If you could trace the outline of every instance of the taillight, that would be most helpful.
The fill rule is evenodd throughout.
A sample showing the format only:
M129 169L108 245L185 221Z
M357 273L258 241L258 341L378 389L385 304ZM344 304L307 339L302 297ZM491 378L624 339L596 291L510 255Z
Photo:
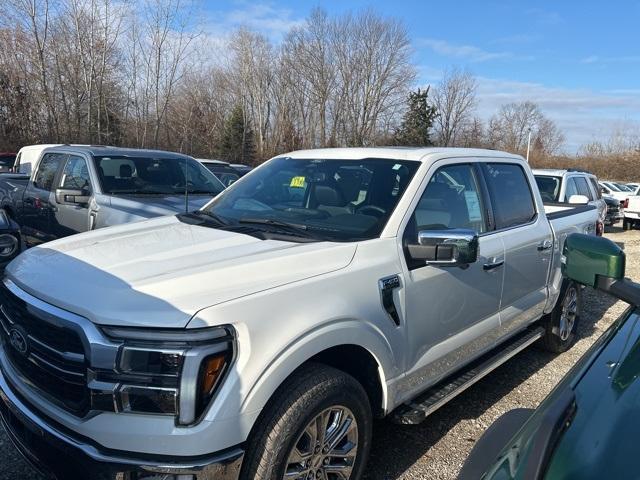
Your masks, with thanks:
M629 203L629 199L627 197L622 203L621 201L621 206L624 208L628 208Z
M602 236L604 232L604 223L598 220L596 223L596 236Z

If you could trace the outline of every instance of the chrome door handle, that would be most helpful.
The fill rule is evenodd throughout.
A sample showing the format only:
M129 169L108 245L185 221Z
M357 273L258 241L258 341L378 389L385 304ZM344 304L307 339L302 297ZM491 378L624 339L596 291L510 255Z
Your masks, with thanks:
M483 269L486 271L489 271L497 268L503 265L504 264L504 260L499 260L501 261L496 261L491 263L487 263L483 265Z
M538 251L542 251L547 250L552 248L553 244L554 243L550 240L545 240L540 243L539 244L537 248Z

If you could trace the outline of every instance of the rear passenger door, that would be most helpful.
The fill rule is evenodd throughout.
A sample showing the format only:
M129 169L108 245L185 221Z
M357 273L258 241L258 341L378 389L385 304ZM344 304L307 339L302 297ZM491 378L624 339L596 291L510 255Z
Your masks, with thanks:
M31 178L23 195L21 214L22 220L22 229L27 245L32 246L54 239L52 228L55 206L54 197L55 184L61 169L68 156L64 153L46 153L38 164L36 172Z
M483 167L491 201L496 230L487 235L501 237L505 248L504 283L500 313L501 335L506 335L541 317L547 300L547 281L553 247L553 237L551 228L545 214L539 211L543 208L538 203L531 187L534 178L527 174L522 166L516 163L483 162Z

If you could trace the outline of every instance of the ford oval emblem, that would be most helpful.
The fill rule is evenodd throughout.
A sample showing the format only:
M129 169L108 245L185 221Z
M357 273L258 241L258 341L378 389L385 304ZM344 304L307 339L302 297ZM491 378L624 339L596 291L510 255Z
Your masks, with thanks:
M9 341L11 345L16 351L22 355L26 355L28 351L28 343L26 335L17 328L14 328L9 331Z

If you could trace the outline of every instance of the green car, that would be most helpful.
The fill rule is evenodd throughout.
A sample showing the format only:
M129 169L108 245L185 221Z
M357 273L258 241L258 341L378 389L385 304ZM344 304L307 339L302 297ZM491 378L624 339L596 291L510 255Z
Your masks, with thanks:
M640 421L640 381L636 381L640 373L640 285L624 279L625 254L615 243L603 238L573 234L567 238L564 253L566 260L562 270L566 276L582 284L592 286L627 302L630 306L596 342L537 409L518 409L510 411L498 419L477 442L459 474L459 480L535 480L539 479L556 480L626 479L639 477L637 452Z

